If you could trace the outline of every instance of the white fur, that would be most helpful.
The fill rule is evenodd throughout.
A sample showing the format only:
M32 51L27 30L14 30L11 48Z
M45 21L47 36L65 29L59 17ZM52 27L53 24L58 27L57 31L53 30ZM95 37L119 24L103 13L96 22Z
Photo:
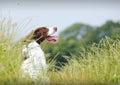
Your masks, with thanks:
M51 35L55 33L56 32L54 28L50 28L48 32L48 35Z
M27 76L29 76L33 79L38 79L39 76L45 72L46 66L46 60L44 54L44 53L41 48L39 44L34 40L32 40L25 45L24 46L23 50L22 51L23 55L28 57L23 63L21 67L21 68L23 72L23 76L29 75Z

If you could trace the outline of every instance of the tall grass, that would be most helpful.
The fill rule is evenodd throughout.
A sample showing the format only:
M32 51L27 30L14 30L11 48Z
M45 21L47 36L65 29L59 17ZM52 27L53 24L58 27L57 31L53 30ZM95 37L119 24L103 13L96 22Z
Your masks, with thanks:
M108 38L101 40L99 44L98 45L94 44L86 51L83 50L80 57L74 56L73 54L72 59L69 59L69 56L65 58L68 60L68 64L66 64L64 68L60 69L62 70L58 72L50 72L49 74L51 79L51 83L55 85L55 84L66 85L120 85L120 40L117 40L115 41L109 38Z
M120 85L120 40L113 40L110 38L105 38L107 39L102 39L97 45L95 44L89 47L89 49L81 51L81 55L80 56L76 56L73 54L72 58L69 58L69 56L65 56L66 60L67 58L68 63L66 63L64 67L60 68L62 69L58 71L55 69L55 63L56 63L54 59L50 62L48 64L48 70L49 68L47 75L49 76L51 85ZM20 67L22 62L22 57L21 53L22 47L22 43L21 41L14 43L12 38L15 38L12 36L7 37L5 36L0 39L0 85L33 85L33 83L31 79L27 78L23 79L21 75ZM3 20L1 23L0 21L0 26L1 26L0 30L4 33L10 30L3 31L3 29L8 29L12 26L7 24L9 23L7 22L3 24ZM3 27L7 25L8 25L6 28ZM14 35L10 32L11 34L9 35ZM14 30L13 33L15 33Z

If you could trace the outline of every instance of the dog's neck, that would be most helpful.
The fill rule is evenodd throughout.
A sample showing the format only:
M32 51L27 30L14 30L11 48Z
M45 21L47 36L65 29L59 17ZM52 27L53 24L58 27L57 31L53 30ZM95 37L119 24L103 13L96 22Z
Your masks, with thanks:
M27 42L26 45L27 48L31 48L40 47L40 43L39 45L35 40L31 40Z

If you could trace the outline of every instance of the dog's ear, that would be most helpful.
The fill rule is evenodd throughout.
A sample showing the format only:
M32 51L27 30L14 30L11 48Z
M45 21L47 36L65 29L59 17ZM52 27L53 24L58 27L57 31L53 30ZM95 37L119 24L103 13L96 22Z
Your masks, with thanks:
M42 30L40 30L39 28L35 30L33 34L33 38L36 39L38 39L42 34Z
M34 34L34 30L32 30L23 40L23 42L26 42L32 39L35 35Z
M34 29L33 39L38 40L41 38L43 38L47 37L48 29L45 27L41 27L37 28L35 31Z

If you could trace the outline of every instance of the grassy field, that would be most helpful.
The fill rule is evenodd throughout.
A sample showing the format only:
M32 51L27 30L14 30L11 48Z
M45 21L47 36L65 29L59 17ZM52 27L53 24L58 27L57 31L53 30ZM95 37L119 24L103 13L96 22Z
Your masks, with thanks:
M60 68L62 69L58 71L56 71L55 66L56 61L54 59L50 62L48 64L48 69L52 69L50 70L48 70L47 75L49 76L51 85L120 85L120 41L119 39L113 40L111 38L107 38L102 40L101 40L98 45L94 44L87 49L80 52L82 54L78 57L73 54L72 58L69 58L69 56L65 56L66 60L67 58L68 63L66 63L64 67ZM13 43L12 40L11 36L7 37L3 36L5 37L0 38L0 85L33 85L33 84L32 80L28 78L24 79L22 78L20 68L22 61L21 48L22 50L22 42L20 41L16 43Z

